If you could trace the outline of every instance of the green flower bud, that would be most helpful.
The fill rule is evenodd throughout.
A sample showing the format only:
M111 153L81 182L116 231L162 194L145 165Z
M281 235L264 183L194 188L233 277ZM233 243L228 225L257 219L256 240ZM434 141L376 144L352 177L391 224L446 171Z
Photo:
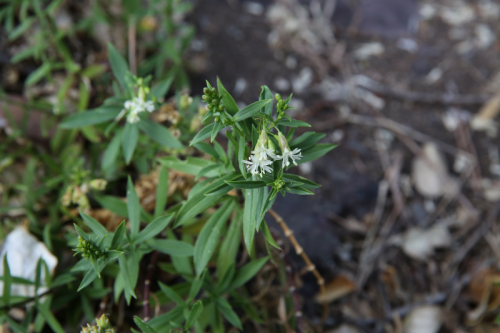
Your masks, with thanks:
M210 91L206 86L203 90L204 95L205 94L208 94Z
M215 99L213 100L212 100L211 104L214 106L216 106L220 103Z
M281 95L277 93L275 94L275 98L277 101L281 101L282 99Z

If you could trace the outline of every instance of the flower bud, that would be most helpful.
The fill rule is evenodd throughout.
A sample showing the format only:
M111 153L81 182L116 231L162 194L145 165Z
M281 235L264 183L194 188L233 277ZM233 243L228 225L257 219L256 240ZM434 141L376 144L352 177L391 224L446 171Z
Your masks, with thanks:
M105 189L107 185L107 181L103 179L95 179L90 182L90 187L97 190L103 190Z
M280 94L276 93L275 96L275 98L278 102L281 101L282 98Z

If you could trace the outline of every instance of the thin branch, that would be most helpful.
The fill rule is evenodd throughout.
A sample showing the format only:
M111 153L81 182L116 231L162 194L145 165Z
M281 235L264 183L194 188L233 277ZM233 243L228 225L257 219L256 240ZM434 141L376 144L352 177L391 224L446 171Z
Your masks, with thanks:
M149 302L150 288L150 284L154 270L158 257L158 251L154 251L152 255L151 260L147 268L147 275L144 284L144 298L143 303L144 321L146 322L150 319Z
M132 16L129 20L128 31L128 54L129 58L130 70L133 75L137 75L136 53L136 27L135 20Z
M269 209L268 213L275 219L282 229L285 235L291 242L297 254L300 255L306 264L306 269L314 274L317 280L321 293L324 294L325 290L324 284L325 282L323 278L302 248L298 243L294 235L293 236L293 231L289 229L282 217L273 210Z

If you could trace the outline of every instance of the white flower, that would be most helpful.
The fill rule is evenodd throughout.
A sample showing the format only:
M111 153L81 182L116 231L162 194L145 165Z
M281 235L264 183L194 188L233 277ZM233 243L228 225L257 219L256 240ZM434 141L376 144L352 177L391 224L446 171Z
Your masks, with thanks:
M257 146L256 149L251 153L257 156L259 160L267 160L267 156L268 156L273 159L277 159L277 157L274 153L274 149L272 148L267 148L263 145L259 145L261 146Z
M282 163L283 168L287 167L290 165L289 158L292 160L295 165L297 165L296 160L299 160L302 156L300 148L296 148L292 151L291 152L288 148L284 148L283 155L278 155L278 159L283 159L283 165Z
M247 164L247 168L252 174L253 175L259 174L261 176L265 173L267 172L272 173L272 169L269 165L273 163L273 161L265 159L259 159L257 155L251 155L250 157L250 161L242 161ZM259 169L260 167L260 171L259 173Z
M284 135L280 132L278 132L278 139L280 147L282 151L283 155L279 155L278 154L277 159L282 159L283 161L282 167L284 168L289 166L290 165L289 158L292 160L295 165L297 165L296 160L299 160L302 156L300 148L296 148L292 151L291 151L287 140Z
M124 104L124 108L117 117L116 120L120 120L128 111L127 118L128 123L135 123L140 121L139 113L146 111L151 112L155 109L153 101L146 101L140 97L136 97L132 100L127 100Z

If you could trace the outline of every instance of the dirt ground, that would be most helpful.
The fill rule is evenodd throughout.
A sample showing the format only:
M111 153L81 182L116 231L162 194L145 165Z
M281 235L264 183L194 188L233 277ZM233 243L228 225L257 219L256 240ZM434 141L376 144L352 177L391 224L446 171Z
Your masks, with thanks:
M322 321L322 306L315 298L319 291L314 275L301 272L304 262L292 253L294 272L301 277L300 295L305 320L321 332L498 332L493 320L499 311L498 286L500 250L498 220L499 185L497 124L494 119L500 107L496 96L500 87L499 3L494 1L444 1L383 0L347 1L200 1L189 19L197 28L196 48L191 56L198 65L199 73L193 76L193 94L202 89L202 78L212 80L218 75L240 103L250 103L257 97L263 84L284 95L293 93L297 108L295 115L313 125L313 130L326 133L323 142L338 143L339 147L313 164L302 165L298 171L323 185L314 197L302 198L288 196L277 201L276 210L295 232L295 236L328 282L325 298L329 308L326 320ZM329 6L334 3L336 8L328 14Z

